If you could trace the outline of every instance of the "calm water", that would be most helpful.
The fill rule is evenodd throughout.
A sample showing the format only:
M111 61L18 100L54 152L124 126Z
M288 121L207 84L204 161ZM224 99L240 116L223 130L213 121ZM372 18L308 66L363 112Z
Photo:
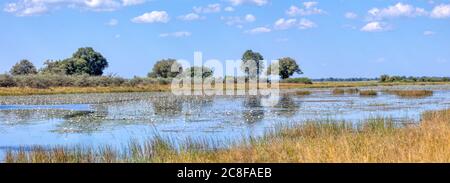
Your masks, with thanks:
M260 98L240 96L236 97L219 96L213 97L176 97L168 93L91 94L40 96L12 97L0 97L0 158L6 149L32 145L111 145L119 147L126 144L132 140L144 140L156 135L166 137L176 142L181 142L189 138L194 139L210 140L217 143L224 142L250 136L259 136L279 125L285 123L300 123L308 120L332 118L357 123L371 117L390 117L401 122L417 122L422 112L428 110L450 108L450 86L410 86L408 87L394 87L398 89L429 89L434 90L434 96L418 99L405 99L392 95L380 92L378 97L361 97L357 95L332 95L330 89L312 90L313 94L308 96L282 95L280 103L273 107L262 107ZM382 90L386 88L377 87L371 89ZM282 93L289 93L296 90L287 90Z

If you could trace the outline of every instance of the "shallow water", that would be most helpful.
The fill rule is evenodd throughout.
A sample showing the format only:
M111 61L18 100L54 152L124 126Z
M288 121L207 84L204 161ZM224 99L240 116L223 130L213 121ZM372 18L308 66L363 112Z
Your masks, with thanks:
M5 150L18 148L22 146L39 145L49 146L54 145L110 145L118 147L125 145L132 140L144 140L156 135L168 138L175 142L182 142L187 139L198 139L211 141L220 146L226 146L226 142L234 141L243 137L255 137L263 135L267 130L271 130L276 126L282 124L300 123L308 120L335 119L358 123L370 117L389 117L400 122L418 122L423 111L450 108L450 86L398 86L389 88L402 89L429 89L434 90L434 95L426 98L406 99L380 92L377 97L361 97L357 94L339 95L331 95L331 89L315 89L310 96L287 95L296 90L285 90L278 105L271 107L265 107L261 105L261 98L253 96L224 96L208 97L194 96L176 97L168 93L133 93L111 94L88 94L14 97L0 97L0 158ZM373 89L381 91L386 87L375 87L367 89Z

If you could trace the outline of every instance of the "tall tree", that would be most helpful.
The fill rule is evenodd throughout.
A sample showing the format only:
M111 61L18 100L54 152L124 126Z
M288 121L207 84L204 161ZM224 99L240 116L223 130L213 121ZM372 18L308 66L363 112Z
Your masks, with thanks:
M289 57L283 57L285 58L280 58L278 62L272 63L267 70L267 75L268 75L272 74L272 70L274 69L279 71L275 71L273 72L277 72L281 79L286 79L293 75L295 73L299 74L303 74L299 66L295 60Z
M205 78L209 77L213 75L213 70L207 67L200 67L194 66L189 68L184 71L186 74L192 78L197 77L201 78Z
M43 64L47 65L40 71L43 73L59 74L74 75L80 75L84 74L96 76L103 75L103 71L108 67L108 63L106 59L100 53L95 51L92 47L85 47L84 48L80 48L73 54L71 58L68 58L61 61L47 61Z
M35 66L29 61L25 59L17 63L11 68L10 73L13 75L24 75L37 74L37 70Z
M148 75L148 77L157 78L173 78L177 76L178 74L182 73L183 69L181 65L174 59L165 59L158 61L153 67L151 72Z
M97 76L102 75L104 70L108 67L108 63L106 58L103 57L100 53L95 51L93 48L89 47L85 47L83 48L79 48L73 55L69 62L71 64L69 65L73 67L73 74L87 74Z
M264 66L263 62L261 62L265 59L263 57L260 53L256 52L251 51L253 50L248 50L243 54L242 59L242 63L241 68L245 73L247 76L248 77L259 77Z

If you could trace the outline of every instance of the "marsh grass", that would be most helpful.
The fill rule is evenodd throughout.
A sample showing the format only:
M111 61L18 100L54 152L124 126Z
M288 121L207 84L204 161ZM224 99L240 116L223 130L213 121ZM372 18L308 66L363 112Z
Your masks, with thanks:
M101 87L102 86L95 87L91 86L87 87L56 87L42 88L20 87L0 87L0 96L14 96L37 95L64 94L98 93L112 93L135 92L152 92L171 91L171 84L159 84L147 83L145 84L129 84L133 86L123 86ZM288 89L311 88L327 88L350 87L348 88L357 87L380 86L414 85L446 85L450 84L449 82L418 82L406 83L402 82L388 83L382 83L375 81L368 81L364 82L317 82L312 84L294 83L280 83L279 85L280 89ZM240 86L235 86L234 89L245 89L244 85ZM132 81L129 82L133 83Z
M310 91L296 91L294 94L298 96L303 96L310 95L313 93Z
M360 96L377 96L378 94L378 92L374 90L363 90L365 91L360 91Z
M422 98L426 97L431 96L433 95L433 91L429 90L386 90L385 93L396 95L403 98Z
M99 162L172 162L186 163L193 162L450 162L450 109L440 111L426 112L422 115L421 122L413 125L398 125L392 119L378 118L369 119L364 123L357 125L351 123L328 120L323 122L313 121L281 127L260 138L248 138L226 149L210 148L206 141L191 141L178 148L170 141L158 137L141 143L133 141L122 151L106 146L101 147L96 149L92 147L55 147L51 148L35 147L28 151L23 148L16 150L10 150L6 153L5 162L12 163L76 163Z
M333 89L332 92L333 95L337 95L350 94L356 94L360 92L361 91L357 88L350 88L346 89L336 88L337 89Z

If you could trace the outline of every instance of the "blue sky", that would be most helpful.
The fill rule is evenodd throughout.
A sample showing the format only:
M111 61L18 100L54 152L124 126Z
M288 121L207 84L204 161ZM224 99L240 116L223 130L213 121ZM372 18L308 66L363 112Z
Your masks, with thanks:
M414 1L372 0L322 0L318 1L278 0L115 0L5 0L0 2L2 7L0 15L0 72L6 72L15 63L21 59L29 59L40 68L46 59L63 59L69 57L79 47L90 46L103 54L111 64L105 73L113 73L127 77L146 75L156 61L165 58L193 60L193 52L202 51L205 59L239 59L243 52L248 49L260 52L268 61L289 55L297 60L306 76L314 78L329 77L375 77L382 74L423 76L450 76L450 2L446 0L418 0Z

